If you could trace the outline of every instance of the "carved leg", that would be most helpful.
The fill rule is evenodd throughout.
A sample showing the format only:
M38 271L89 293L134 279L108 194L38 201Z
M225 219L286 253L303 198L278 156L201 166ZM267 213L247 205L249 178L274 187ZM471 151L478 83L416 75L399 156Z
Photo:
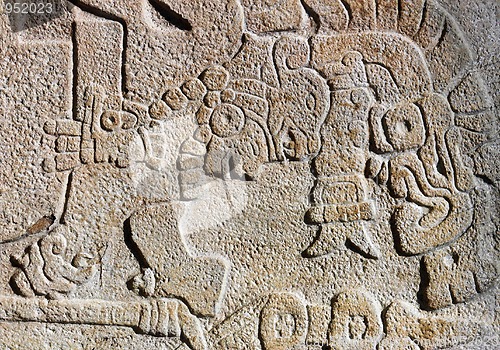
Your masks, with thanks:
M343 245L347 242L351 244L365 256L371 258L378 258L379 252L371 240L364 223L373 218L373 209L371 204L366 198L366 186L363 174L366 161L365 156L368 145L368 127L367 122L368 112L373 100L365 88L332 91L332 109L322 129L322 150L313 163L313 170L317 175L317 182L312 191L313 207L307 212L307 220L313 224L320 224L319 234L314 243L305 251L305 255L311 257L321 256L329 253Z
M216 314L222 300L228 268L225 261L220 258L204 256L197 257L191 254L179 231L178 219L181 208L172 203L166 203L155 206L148 207L135 213L130 219L130 226L133 240L149 266L154 272L156 283L153 295L163 297L167 296L180 298L185 301L195 315L212 316Z

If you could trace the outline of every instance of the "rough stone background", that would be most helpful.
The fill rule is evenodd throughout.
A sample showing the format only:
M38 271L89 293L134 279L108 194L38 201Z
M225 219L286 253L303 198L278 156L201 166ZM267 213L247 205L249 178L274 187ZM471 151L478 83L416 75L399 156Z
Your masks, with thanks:
M245 0L53 1L57 14L6 15L6 0L0 0L0 349L232 349L295 350L348 349L494 349L499 348L499 155L498 118L500 87L498 1L312 0Z

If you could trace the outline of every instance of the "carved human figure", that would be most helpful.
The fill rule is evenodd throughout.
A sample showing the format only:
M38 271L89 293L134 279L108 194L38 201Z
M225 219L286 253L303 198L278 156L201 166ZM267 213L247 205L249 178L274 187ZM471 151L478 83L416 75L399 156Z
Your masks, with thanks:
M380 176L378 180L387 181L395 197L407 199L395 212L395 232L399 239L398 249L405 254L419 254L446 243L463 233L470 223L471 215L470 203L466 190L470 187L470 176L452 142L460 141L459 130L452 128L453 115L448 103L441 95L433 93L426 63L421 58L419 52L413 49L406 50L409 67L405 69L392 59L388 51L383 57L373 49L381 44L381 38L392 34L360 34L355 36L319 37L314 45L319 49L315 51L317 67L326 75L334 77L329 84L334 88L341 88L349 84L355 84L369 86L367 101L361 110L364 115L364 129L365 159L359 159L360 153L356 152L354 156L343 156L349 159L357 159L344 168L363 173L368 157L368 136L372 141L372 153L390 153L389 163L385 164L376 156L372 156L368 163L367 172L369 176ZM327 44L334 53L336 48L341 51L341 38L351 43L351 48L358 48L358 53L349 53L339 62L332 55L323 51ZM400 38L393 38L395 48L410 48L410 42ZM422 72L409 77L399 78L405 72ZM346 102L339 101L331 105L342 109ZM347 140L347 136L336 136L334 140ZM343 113L334 119L341 123ZM321 164L321 154L316 161L317 167ZM348 125L341 128L349 131ZM351 75L344 74L350 70Z
M164 94L162 99L153 103L149 110L149 116L159 126L169 121L194 115L198 126L194 134L181 144L177 165L179 172L180 198L187 201L185 221L177 204L170 203L138 211L130 220L132 238L155 273L155 285L153 295L173 295L190 300L189 305L195 313L204 316L215 316L222 300L227 263L223 260L208 256L193 260L186 245L175 254L169 247L183 246L184 235L181 231L194 222L198 212L204 212L196 203L200 198L200 189L210 192L206 184L213 181L230 180L223 183L233 196L229 207L220 207L221 203L202 204L212 212L200 218L206 225L215 211L224 221L224 213L229 214L243 210L246 204L242 184L231 189L231 180L240 181L255 176L261 165L273 159L305 159L318 150L319 140L315 134L326 110L327 101L323 100L326 90L326 83L310 70L301 68L303 61L294 62L290 58L287 64L293 68L282 66L280 76L282 87L269 87L258 81L246 79L233 79L225 68L218 66L208 68L196 78L189 79L179 87L170 89ZM167 168L165 152L161 151L164 142L159 127L155 132L147 127L139 127L145 150L144 159L147 166L159 170ZM205 288L195 281L191 283L182 282L172 266L178 266L187 271L185 275L199 276L201 282L209 275L213 283ZM291 87L287 86L290 76L294 74L305 81L317 82L297 94ZM268 98L286 93L295 95L295 102L287 105L281 100ZM305 108L309 100L309 112L303 115L293 114ZM284 137L294 137L293 142L284 140ZM284 41L278 45L285 45L289 41ZM201 297L193 299L193 294ZM284 61L287 57L278 57ZM286 143L287 151L282 147ZM201 288L204 292L195 292ZM148 288L145 283L143 291Z
M348 241L353 244L365 255L371 258L377 258L380 254L377 247L372 242L364 222L373 218L372 204L366 199L366 186L363 172L368 150L368 114L374 103L374 98L369 88L362 53L355 51L339 51L339 59L324 66L323 70L331 90L331 105L329 114L321 129L322 145L321 151L312 163L313 171L318 178L312 192L313 207L307 213L308 223L320 225L318 237L304 253L311 257L322 256Z

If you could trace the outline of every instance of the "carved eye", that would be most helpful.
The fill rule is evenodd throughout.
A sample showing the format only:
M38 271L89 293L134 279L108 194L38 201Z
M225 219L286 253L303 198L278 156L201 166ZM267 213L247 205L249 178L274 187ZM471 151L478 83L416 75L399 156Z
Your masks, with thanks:
M306 106L310 111L314 111L316 106L316 99L315 97L311 92L306 98L305 100Z
M422 115L418 107L413 104L404 104L398 106L392 110L388 111L384 117L383 121L385 128L388 140L395 150L400 151L406 150L422 146L425 138L425 132Z
M110 131L114 131L118 130L121 126L121 117L118 111L106 111L102 114L101 119L101 125L104 130Z
M346 53L342 59L342 62L345 66L350 67L352 66L358 62L362 62L363 58L363 57L359 52L355 51L350 51Z
M210 121L210 125L212 130L214 134L220 137L227 137L235 135L243 128L245 119L242 110L232 105L226 104L222 104L215 108Z

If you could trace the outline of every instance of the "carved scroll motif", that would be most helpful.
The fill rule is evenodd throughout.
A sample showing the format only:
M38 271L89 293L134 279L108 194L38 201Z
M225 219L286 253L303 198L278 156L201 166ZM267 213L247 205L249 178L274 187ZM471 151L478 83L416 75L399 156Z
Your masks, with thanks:
M72 257L67 255L67 240L63 234L64 226L59 226L38 241L28 247L22 254L12 256L11 260L13 264L17 269L11 279L11 284L15 292L20 295L27 297L42 296L52 299L56 299L61 298L73 290L78 286L88 281L95 275L97 268L96 258L84 253L80 253Z

